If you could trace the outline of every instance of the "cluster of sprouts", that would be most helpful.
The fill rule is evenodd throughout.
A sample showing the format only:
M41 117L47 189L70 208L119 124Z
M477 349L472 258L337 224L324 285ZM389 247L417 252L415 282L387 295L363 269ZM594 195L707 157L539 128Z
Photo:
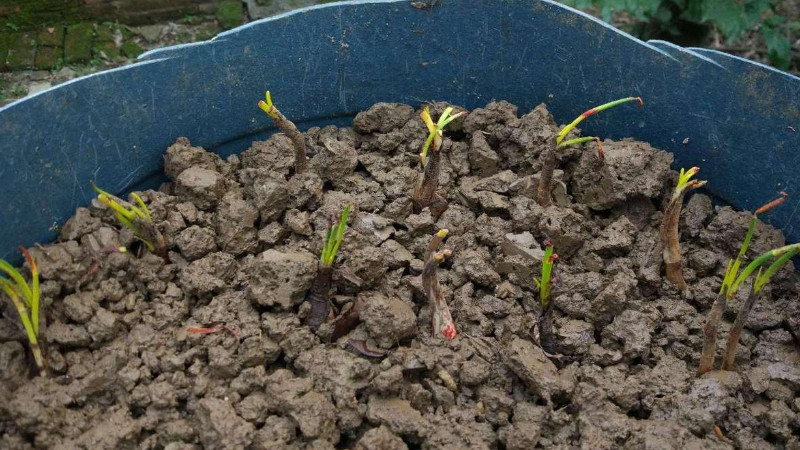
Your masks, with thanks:
M0 271L4 272L9 278L0 275L0 289L9 299L17 311L24 329L36 366L41 374L46 374L46 363L40 341L40 311L42 306L40 300L40 289L38 268L35 261L24 247L19 247L29 265L31 277L30 285L19 272L5 260L0 259Z
M131 196L139 206L131 204L126 204L116 197L99 188L96 184L92 183L93 188L97 194L97 199L108 207L113 211L116 218L123 226L131 230L136 238L144 244L149 251L163 257L166 257L167 251L166 241L153 222L152 217L148 208L140 196L135 193L130 193Z

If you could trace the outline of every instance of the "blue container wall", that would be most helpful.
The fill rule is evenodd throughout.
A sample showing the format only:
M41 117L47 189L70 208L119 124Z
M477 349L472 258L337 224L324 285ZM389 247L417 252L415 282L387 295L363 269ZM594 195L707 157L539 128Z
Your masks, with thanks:
M304 9L237 28L208 42L159 50L143 55L141 63L76 80L0 109L0 174L7 190L0 206L0 258L14 257L16 246L50 241L76 207L91 201L90 179L116 193L158 181L164 149L180 136L187 136L193 143L224 154L240 151L272 132L270 121L254 106L268 88L283 111L303 128L324 123L346 124L358 112L379 101L418 103L438 99L474 109L494 99L507 99L525 111L544 101L559 122L568 122L588 106L629 95L643 96L646 108L623 108L583 123L585 132L609 138L634 137L676 154L676 167L700 166L710 192L740 208L753 208L783 189L791 193L800 183L800 78L758 64L710 50L681 48L665 42L642 42L582 13L546 0L439 0L433 7L420 9L405 0L342 2ZM795 241L800 237L800 228L792 226L794 215L800 205L800 191L767 218Z

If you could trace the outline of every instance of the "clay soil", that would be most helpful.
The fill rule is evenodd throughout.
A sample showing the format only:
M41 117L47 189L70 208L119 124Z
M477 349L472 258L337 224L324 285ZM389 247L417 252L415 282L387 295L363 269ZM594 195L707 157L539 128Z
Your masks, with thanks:
M292 176L293 150L281 133L226 161L181 138L165 152L165 172L171 181L143 195L170 247L168 261L145 252L100 202L79 209L64 226L56 243L31 249L42 273L49 377L34 376L14 311L4 301L0 327L0 448L155 449L159 448L348 449L723 449L800 448L800 322L799 282L792 268L781 270L746 324L734 372L713 372L695 379L705 314L718 291L727 259L737 252L750 214L714 205L703 192L690 195L681 218L681 238L690 297L684 298L649 267L665 200L677 178L670 154L636 141L604 141L606 164L600 167L593 145L561 151L553 189L554 205L544 209L535 202L539 153L559 129L543 104L519 118L516 106L501 101L479 108L452 123L445 134L440 185L450 207L437 219L426 210L414 215L409 197L418 176L417 157L427 133L417 110L402 104L378 104L356 117L352 128L318 127L305 133L311 159L309 172ZM303 324L326 227L348 202L355 205L337 262L331 299L344 312L361 297L361 324L336 342L329 342L330 324L315 333ZM451 230L444 246L454 252L438 273L460 335L453 342L431 335L431 310L419 284L424 248L439 227ZM531 277L540 274L543 238L549 237L561 259L556 268L554 331L561 355L547 357L537 344L538 295ZM780 231L759 223L748 257L785 243ZM720 330L720 351L741 301L741 295L729 307ZM228 325L212 334L189 333L191 326ZM365 341L371 357L353 347L352 341ZM126 254L108 252L121 244L131 248ZM434 120L446 105L433 104Z

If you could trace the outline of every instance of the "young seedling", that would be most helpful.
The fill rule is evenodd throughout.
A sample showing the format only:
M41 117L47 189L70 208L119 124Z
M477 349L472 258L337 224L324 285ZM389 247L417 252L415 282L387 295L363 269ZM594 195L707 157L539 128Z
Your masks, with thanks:
M754 281L753 291L757 288L759 292L775 272L793 256L800 252L800 243L797 243L771 250L759 256L744 269L726 289L724 285L709 313L704 330L704 341L697 374L698 377L712 370L713 366L716 348L716 336L719 323L726 301L730 301L738 291L744 281L758 269L769 260L778 259L764 272L760 272ZM783 257L788 254L793 254L782 261ZM742 321L747 318L743 316Z
M741 308L730 331L726 347L725 357L722 368L724 370L733 370L736 352L741 334L745 323L752 308L760 295L761 291L775 273L779 269L800 252L800 248L795 248L786 252L776 260L764 271L760 268L754 279L752 288L747 299Z
M596 143L598 151L598 158L601 164L604 160L604 154L599 137L581 137L568 140L564 140L567 135L581 122L588 117L610 108L626 103L636 101L643 107L643 100L639 97L629 97L620 99L592 108L584 112L568 125L561 129L555 138L552 144L547 146L542 152L542 165L537 194L537 199L539 204L544 207L551 205L550 193L553 173L556 166L556 151L574 145L578 145L586 142L593 141Z
M262 100L258 102L258 107L273 119L275 124L291 141L295 151L295 173L301 173L307 170L308 162L306 155L306 144L303 136L292 121L286 118L274 105L271 98L270 92L266 90L266 101Z
M548 239L544 243L545 247L545 251L542 264L542 269L541 278L535 278L533 279L539 291L540 303L542 310L538 319L540 345L545 352L552 355L557 354L557 351L552 331L553 312L553 308L551 300L552 278L552 272L554 265L558 258L558 255L554 253L554 248Z
M444 198L439 198L436 192L438 185L441 162L441 154L440 150L443 140L443 132L445 127L454 120L461 116L464 112L452 114L453 108L448 106L435 124L430 115L429 108L425 107L421 115L429 133L419 157L420 161L420 166L423 170L423 175L421 180L415 188L412 198L417 213L426 207L431 207L433 216L437 217L446 207ZM428 149L433 150L429 159L428 155Z
M163 236L152 221L152 217L149 210L140 196L135 193L131 193L131 195L139 206L132 205L124 206L118 198L99 188L96 184L92 183L93 188L98 195L98 200L107 206L114 212L115 216L120 223L131 230L136 238L146 245L148 250L164 258L167 256L167 251L166 242Z
M31 277L31 284L29 285L17 270L4 260L0 259L0 271L4 272L10 279L0 276L0 291L4 292L17 310L24 329L27 336L36 365L41 374L46 374L46 364L42 349L39 343L40 331L40 293L38 269L34 260L25 248L19 247L30 267Z
M451 250L437 250L448 233L448 229L441 229L432 238L426 250L425 263L422 274L422 285L426 295L433 309L432 314L433 336L441 336L448 340L456 339L457 331L448 306L445 301L438 277L438 265L446 257L451 255Z
M317 273L309 295L309 301L311 305L311 311L307 319L306 323L314 330L318 329L320 325L328 319L331 313L331 308L329 300L329 296L335 259L341 245L347 224L346 224L352 205L347 205L343 210L337 224L332 224L326 233L325 243L321 255Z
M661 248L666 269L666 278L684 294L687 289L682 270L678 225L684 197L687 192L704 186L707 181L691 180L691 178L699 172L699 168L693 167L687 171L681 169L678 182L665 210L659 232L659 244Z
M747 251L756 227L758 215L768 211L780 205L785 201L787 194L782 192L780 198L771 201L757 209L749 221L748 230L735 260L729 260L720 291L709 312L704 330L704 342L697 376L712 370L716 351L716 338L720 320L726 306L737 293L741 284L747 276L741 277L739 271L743 258ZM737 344L746 317L755 301L758 292L751 292L742 308L742 311L748 310L743 316L740 311L728 342L728 347L730 352L731 340L735 332L735 340ZM768 271L769 275L764 280L764 284L780 266L776 266L772 272ZM751 270L748 265L745 271L749 270L748 275L759 266L754 266ZM733 350L735 355L735 343ZM737 323L739 328L736 332Z

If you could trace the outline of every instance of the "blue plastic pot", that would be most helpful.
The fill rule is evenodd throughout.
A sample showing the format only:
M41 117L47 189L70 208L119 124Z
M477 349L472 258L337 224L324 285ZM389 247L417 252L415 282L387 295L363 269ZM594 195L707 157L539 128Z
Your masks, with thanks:
M443 100L472 109L495 99L506 99L526 111L543 101L559 122L566 122L589 106L627 95L643 96L646 108L623 108L583 123L585 132L609 138L633 137L676 154L676 167L700 166L712 195L739 208L753 208L783 189L793 194L787 205L768 215L768 219L795 241L800 233L791 223L800 202L800 79L759 64L707 49L686 49L661 41L642 42L580 12L545 0L432 0L429 7L403 0L338 2L302 10L256 22L222 34L212 41L147 52L137 64L80 78L0 109L0 168L5 194L0 204L0 258L14 257L16 246L49 241L77 206L87 204L93 196L90 179L116 193L153 186L161 179L162 153L178 136L187 136L193 143L226 155L246 149L254 139L263 139L273 131L271 122L255 105L268 88L284 112L303 128L325 124L349 124L353 115L378 101L416 104L429 100Z

